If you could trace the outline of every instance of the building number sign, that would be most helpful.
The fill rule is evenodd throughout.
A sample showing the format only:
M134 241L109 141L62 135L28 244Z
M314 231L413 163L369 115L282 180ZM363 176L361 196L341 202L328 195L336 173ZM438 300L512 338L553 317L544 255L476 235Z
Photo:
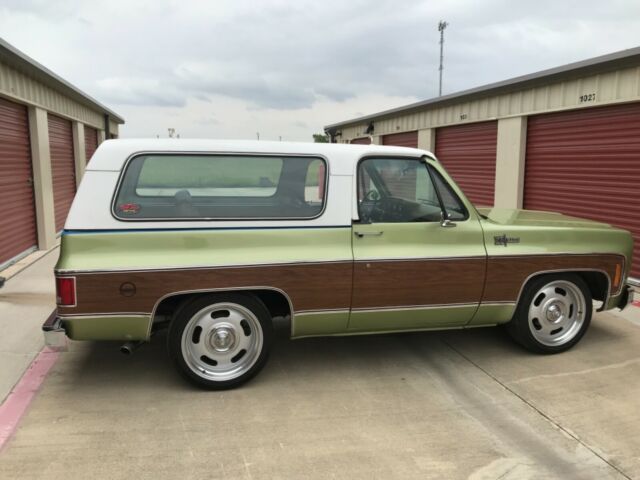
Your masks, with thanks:
M587 94L579 96L579 99L580 103L588 102L592 102L596 100L596 93L589 93L591 94Z

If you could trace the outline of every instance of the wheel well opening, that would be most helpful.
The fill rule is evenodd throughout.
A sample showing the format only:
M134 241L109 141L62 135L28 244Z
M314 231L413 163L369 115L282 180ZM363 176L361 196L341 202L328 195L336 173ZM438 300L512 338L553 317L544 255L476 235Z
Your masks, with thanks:
M191 293L187 293L172 295L162 300L156 308L153 320L154 325L160 325L170 322L177 310L186 302L195 297L215 293L244 293L253 294L263 302L272 317L286 317L291 315L291 308L288 299L284 293L274 290L264 289L248 290L225 290Z
M588 287L593 300L604 302L608 294L609 284L608 277L603 272L595 271L569 271L565 272L560 272L557 274L574 274L579 276L584 280ZM525 286L525 288L534 280L542 276L549 275L554 275L552 274L542 272L541 273L530 278Z
M604 302L608 294L609 285L609 281L607 277L604 273L595 271L584 271L575 273L579 274L587 284L591 293L593 299Z

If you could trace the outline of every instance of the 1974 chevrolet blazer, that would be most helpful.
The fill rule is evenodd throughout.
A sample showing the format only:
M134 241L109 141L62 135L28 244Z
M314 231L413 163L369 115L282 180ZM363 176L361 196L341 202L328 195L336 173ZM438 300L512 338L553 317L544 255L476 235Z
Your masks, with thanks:
M168 350L180 373L199 386L216 389L229 388L247 381L265 365L271 343L274 317L290 317L292 338L505 325L512 338L531 351L547 353L563 352L577 343L588 328L594 304L601 310L626 307L633 294L626 282L632 256L632 238L629 232L600 223L546 212L474 208L432 153L410 148L354 145L187 140L114 140L103 143L89 163L65 225L56 275L58 308L42 327L51 345L65 336L75 340L123 340L132 343L149 341L155 331L168 327Z

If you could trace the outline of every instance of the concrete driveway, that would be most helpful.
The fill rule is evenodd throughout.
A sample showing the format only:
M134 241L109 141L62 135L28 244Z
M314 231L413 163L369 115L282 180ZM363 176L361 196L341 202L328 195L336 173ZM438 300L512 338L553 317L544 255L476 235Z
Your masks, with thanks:
M554 356L535 356L520 350L498 329L289 341L282 329L268 365L256 379L241 389L221 393L195 390L177 375L167 358L162 334L128 358L119 354L116 344L72 343L70 351L61 355L12 441L0 455L0 478L41 479L86 479L297 478L404 479L640 478L640 328L629 320L613 314L598 314L585 338L574 351Z

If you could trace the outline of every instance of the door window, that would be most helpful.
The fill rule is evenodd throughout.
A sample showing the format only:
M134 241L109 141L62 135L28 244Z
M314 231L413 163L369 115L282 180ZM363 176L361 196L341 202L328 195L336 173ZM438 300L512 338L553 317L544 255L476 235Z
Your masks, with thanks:
M466 220L467 212L461 201L439 173L418 159L369 158L360 162L358 169L358 200L360 221L364 223L396 223L419 222L436 222L441 220L442 212L441 199L450 220Z

